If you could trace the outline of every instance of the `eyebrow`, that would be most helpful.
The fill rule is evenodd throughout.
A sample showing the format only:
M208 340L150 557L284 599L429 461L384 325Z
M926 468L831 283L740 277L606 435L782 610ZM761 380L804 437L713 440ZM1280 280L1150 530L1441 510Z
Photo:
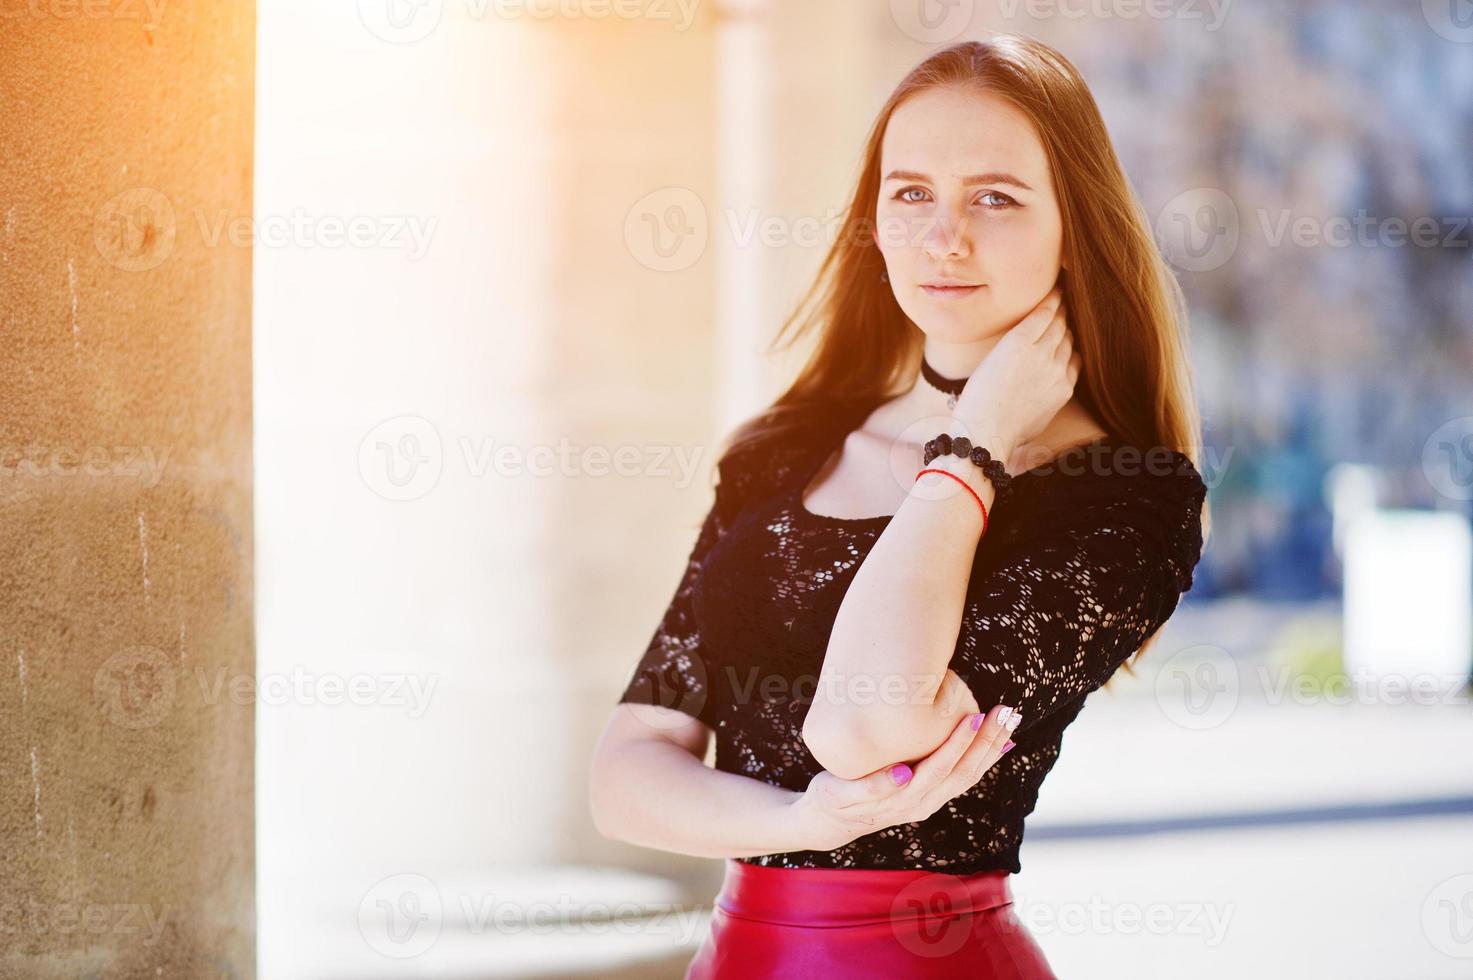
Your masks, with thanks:
M971 175L962 178L963 186L1000 183L1010 184L1026 191L1033 191L1032 187L1018 177L1006 172L995 171ZM892 170L884 179L885 181L898 180L911 180L930 182L931 178L922 173L908 170Z

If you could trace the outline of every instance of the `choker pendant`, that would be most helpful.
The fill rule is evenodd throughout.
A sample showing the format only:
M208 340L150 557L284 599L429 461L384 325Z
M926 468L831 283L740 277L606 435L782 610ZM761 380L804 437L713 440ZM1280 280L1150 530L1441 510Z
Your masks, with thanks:
M955 409L958 397L965 387L968 378L964 377L957 379L946 378L929 365L923 356L921 367L922 377L929 385L948 396L947 405L948 409Z

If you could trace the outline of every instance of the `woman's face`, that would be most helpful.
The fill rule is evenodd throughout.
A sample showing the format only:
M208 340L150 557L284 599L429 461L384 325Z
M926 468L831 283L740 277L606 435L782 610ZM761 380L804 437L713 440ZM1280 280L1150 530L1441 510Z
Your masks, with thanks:
M945 343L964 344L996 337L1023 318L1055 286L1062 256L1062 222L1043 145L1025 116L995 93L932 87L909 99L893 112L881 145L881 183L877 206L877 235L894 295L905 314L930 338ZM948 281L966 284L970 289L931 288L929 284Z

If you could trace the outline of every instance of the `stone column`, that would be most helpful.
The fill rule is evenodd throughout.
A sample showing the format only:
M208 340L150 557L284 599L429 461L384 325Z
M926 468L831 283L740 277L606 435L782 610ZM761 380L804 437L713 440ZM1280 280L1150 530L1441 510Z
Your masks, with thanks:
M0 16L0 434L0 977L254 977L253 620L251 246L225 230L252 215L254 10L251 0L172 5L113 2L7 4Z

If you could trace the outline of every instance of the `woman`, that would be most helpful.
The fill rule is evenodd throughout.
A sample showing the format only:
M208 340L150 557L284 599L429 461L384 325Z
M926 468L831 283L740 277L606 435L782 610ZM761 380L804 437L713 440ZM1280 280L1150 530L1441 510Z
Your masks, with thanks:
M1194 464L1199 428L1182 341L1183 305L1082 78L1061 54L1034 40L1007 35L953 46L928 57L897 87L874 125L845 225L795 321L821 330L811 361L771 408L738 429L719 462L716 493L674 597L599 742L590 785L594 821L605 836L653 848L725 859L726 879L689 977L1050 977L1046 958L1012 911L1008 875L1018 872L1023 823L1084 699L1156 634L1188 587L1205 538L1205 486ZM713 733L718 743L714 770L703 763Z

